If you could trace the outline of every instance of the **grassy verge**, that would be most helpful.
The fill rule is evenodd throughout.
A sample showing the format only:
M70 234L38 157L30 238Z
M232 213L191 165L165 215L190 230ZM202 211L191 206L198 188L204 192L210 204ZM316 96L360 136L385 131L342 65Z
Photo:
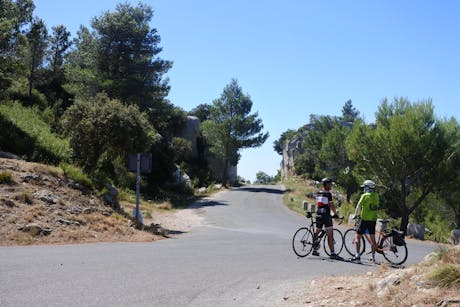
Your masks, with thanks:
M286 187L286 191L283 197L283 202L287 207L293 211L303 215L305 213L303 207L303 201L306 201L310 203L314 203L315 199L311 196L317 192L320 187L316 185L314 181L310 180L306 180L299 178L293 178L286 181L282 182ZM354 205L344 200L338 209L339 216L345 217L345 223L349 214L354 213ZM340 193L340 188L336 186L336 193Z

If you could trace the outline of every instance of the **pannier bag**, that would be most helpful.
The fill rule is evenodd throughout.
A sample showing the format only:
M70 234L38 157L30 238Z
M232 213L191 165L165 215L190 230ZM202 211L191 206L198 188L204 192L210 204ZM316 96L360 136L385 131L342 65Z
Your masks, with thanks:
M396 230L398 229L393 229L392 231L393 243L398 246L403 246L405 244L404 239L404 233L401 231Z

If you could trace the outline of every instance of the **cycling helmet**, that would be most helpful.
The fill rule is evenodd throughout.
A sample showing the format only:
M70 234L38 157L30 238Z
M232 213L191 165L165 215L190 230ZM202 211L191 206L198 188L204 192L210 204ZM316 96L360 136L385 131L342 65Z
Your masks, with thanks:
M375 182L374 182L371 180L365 180L361 186L362 187L363 187L365 192L369 192L374 190L375 188Z
M323 178L321 181L321 182L323 186L324 187L328 189L330 189L332 185L333 181L331 178Z

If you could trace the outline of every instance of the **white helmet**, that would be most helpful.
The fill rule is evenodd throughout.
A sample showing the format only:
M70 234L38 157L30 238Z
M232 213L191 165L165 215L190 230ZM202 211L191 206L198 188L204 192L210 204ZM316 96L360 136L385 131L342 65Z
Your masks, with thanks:
M363 184L363 185L360 186L364 188L366 189L367 188L373 190L375 187L375 182L374 182L371 180L365 180Z

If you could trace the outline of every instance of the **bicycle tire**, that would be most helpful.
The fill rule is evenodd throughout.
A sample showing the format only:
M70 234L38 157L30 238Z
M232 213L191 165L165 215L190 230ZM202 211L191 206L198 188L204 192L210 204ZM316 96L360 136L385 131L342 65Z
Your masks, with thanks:
M292 240L292 247L295 254L300 257L304 257L311 253L313 246L313 233L306 227L300 227L295 233Z
M355 256L356 252L356 245L354 241L356 234L357 233L355 229L351 228L351 229L346 230L344 234L344 243L345 249L351 257ZM363 254L366 248L366 243L363 235L361 238L360 256Z
M385 236L381 241L378 247L382 249L382 251L383 257L390 263L394 265L400 265L404 263L407 259L408 255L408 251L407 246L405 242L402 246L398 246L393 243L393 238L390 234L389 236Z
M333 236L334 250L335 254L339 255L343 248L344 243L343 236L340 230L334 228L333 231ZM325 252L329 257L331 254L328 243L327 235L323 237L323 247Z

